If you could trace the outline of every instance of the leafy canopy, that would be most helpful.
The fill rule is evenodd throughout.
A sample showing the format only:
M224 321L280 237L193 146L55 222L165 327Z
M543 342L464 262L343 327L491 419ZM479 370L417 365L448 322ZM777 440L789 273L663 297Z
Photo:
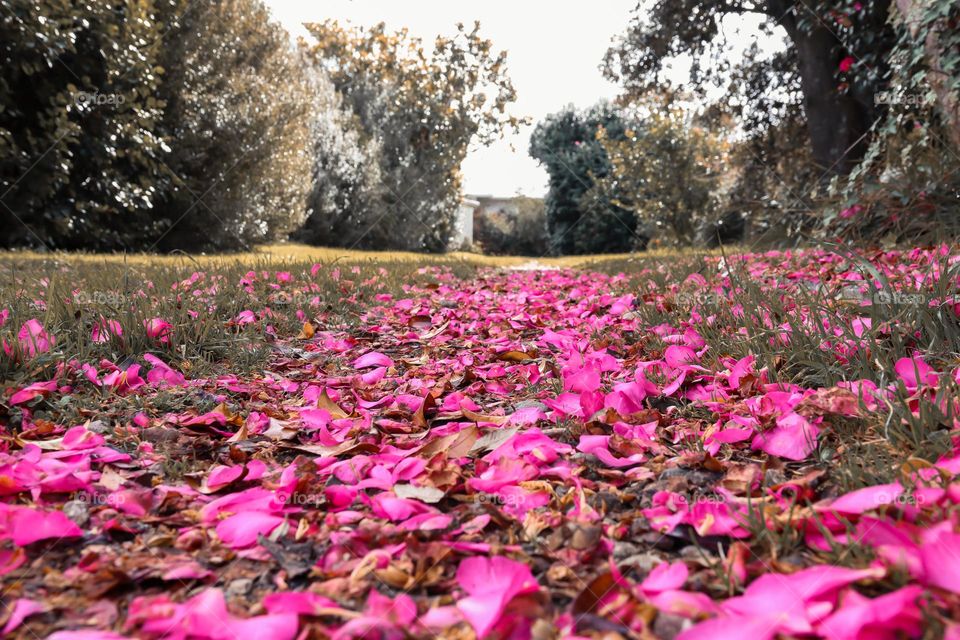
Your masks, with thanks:
M332 238L321 230L325 224L321 218L307 222L319 240L350 246L438 251L448 248L461 192L460 167L471 144L487 145L508 131L517 131L522 121L506 111L517 95L506 71L506 52L496 52L491 41L481 37L478 22L471 29L459 24L453 37L438 37L431 48L405 30L391 34L382 23L367 30L329 21L307 26L315 40L308 57L329 76L351 117L359 146L368 150L379 168L380 190L370 198L367 212L358 216L356 231L344 238Z

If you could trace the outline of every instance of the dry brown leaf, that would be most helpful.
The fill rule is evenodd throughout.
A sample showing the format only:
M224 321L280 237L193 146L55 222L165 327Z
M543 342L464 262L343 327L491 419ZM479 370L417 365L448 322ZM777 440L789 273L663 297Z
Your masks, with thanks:
M308 321L303 324L302 329L297 338L301 340L308 340L313 338L316 332L315 327Z

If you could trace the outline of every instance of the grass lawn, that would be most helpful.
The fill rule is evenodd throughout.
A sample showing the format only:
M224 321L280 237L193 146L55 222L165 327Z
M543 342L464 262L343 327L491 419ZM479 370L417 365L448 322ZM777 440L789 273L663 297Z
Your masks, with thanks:
M601 262L624 260L638 257L653 258L712 253L701 250L679 250L663 249L634 254L612 254L562 257L486 256L478 253L456 252L445 254L429 254L409 252L371 251L316 247L293 243L283 243L261 246L252 251L233 254L202 255L174 254L169 255L147 254L47 253L29 252L0 252L0 260L47 261L51 260L76 264L114 262L165 264L191 262L204 265L237 262L247 264L315 262L357 264L410 262L430 264L448 264L465 263L473 265L502 267L519 266L533 262L552 267L575 267Z
M704 639L803 635L821 637L938 637L950 631L960 611L960 533L960 359L960 254L948 247L857 254L819 250L749 254L668 253L537 261L544 269L510 269L531 259L347 252L283 245L231 257L5 255L0 262L0 567L15 638L166 638L173 627L193 638L214 627L265 638L360 637L371 629L388 638L605 637ZM852 624L869 635L837 634Z

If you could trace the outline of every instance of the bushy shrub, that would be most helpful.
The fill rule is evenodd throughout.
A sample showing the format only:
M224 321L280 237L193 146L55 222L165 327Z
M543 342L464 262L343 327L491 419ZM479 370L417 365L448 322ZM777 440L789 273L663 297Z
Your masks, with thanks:
M595 182L606 177L611 169L609 157L597 134L602 128L609 139L622 139L628 127L620 110L607 103L601 103L585 111L579 111L572 106L550 116L538 124L531 137L530 155L544 166L549 176L549 188L546 200L547 227L550 238L551 252L558 254L610 253L628 251L644 240L636 231L636 221L633 215L618 205L609 190L593 190Z
M381 199L380 148L376 139L364 139L351 111L344 108L341 100L324 70L316 68L311 70L314 85L315 115L312 132L313 150L313 179L308 201L310 215L303 227L293 235L296 240L319 246L355 246L362 243L364 234L377 214L377 206Z
M172 181L163 164L168 154L161 125L164 104L157 99L163 71L158 66L159 42L165 26L157 21L154 3L61 2L52 0L8 0L0 14L0 222L5 226L0 245L57 248L120 248L136 244L163 227L153 208L165 195Z
M203 248L236 249L250 247L253 243L284 238L304 222L313 153L309 146L313 87L308 81L286 31L269 19L269 12L259 0L212 0L202 3L178 0L174 18L179 25L165 36L163 62L167 72L161 93L166 105L164 123L173 147L167 163L174 176L173 187L160 208L162 216L171 221L170 231L157 241L162 248Z
M621 135L611 135L604 127L598 131L597 138L609 159L610 169L607 175L599 179L599 191L614 204L633 215L646 235L661 244L693 245L703 228L710 223L716 204L719 170L726 160L723 144L706 130L690 120L681 110L651 101L639 106L630 121L630 127Z
M161 0L67 3L54 0L11 0L0 15L0 219L7 229L2 245L116 250L166 248L225 249L245 247L254 242L282 237L302 223L310 180L310 91L286 32L272 21L260 0Z
M519 197L514 200L515 213L491 212L478 213L475 218L474 229L474 240L485 254L494 255L515 255L539 257L545 255L549 250L549 238L547 234L545 205L542 199Z

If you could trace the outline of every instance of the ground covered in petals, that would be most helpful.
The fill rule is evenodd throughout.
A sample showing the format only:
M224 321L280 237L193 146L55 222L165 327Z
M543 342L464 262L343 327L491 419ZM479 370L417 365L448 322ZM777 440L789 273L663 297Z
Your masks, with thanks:
M960 501L958 253L940 247L866 254L826 250L625 261L590 270L312 265L165 268L2 263L0 426L0 633L11 637L72 639L157 638L660 638L703 639L823 637L837 640L960 637Z

